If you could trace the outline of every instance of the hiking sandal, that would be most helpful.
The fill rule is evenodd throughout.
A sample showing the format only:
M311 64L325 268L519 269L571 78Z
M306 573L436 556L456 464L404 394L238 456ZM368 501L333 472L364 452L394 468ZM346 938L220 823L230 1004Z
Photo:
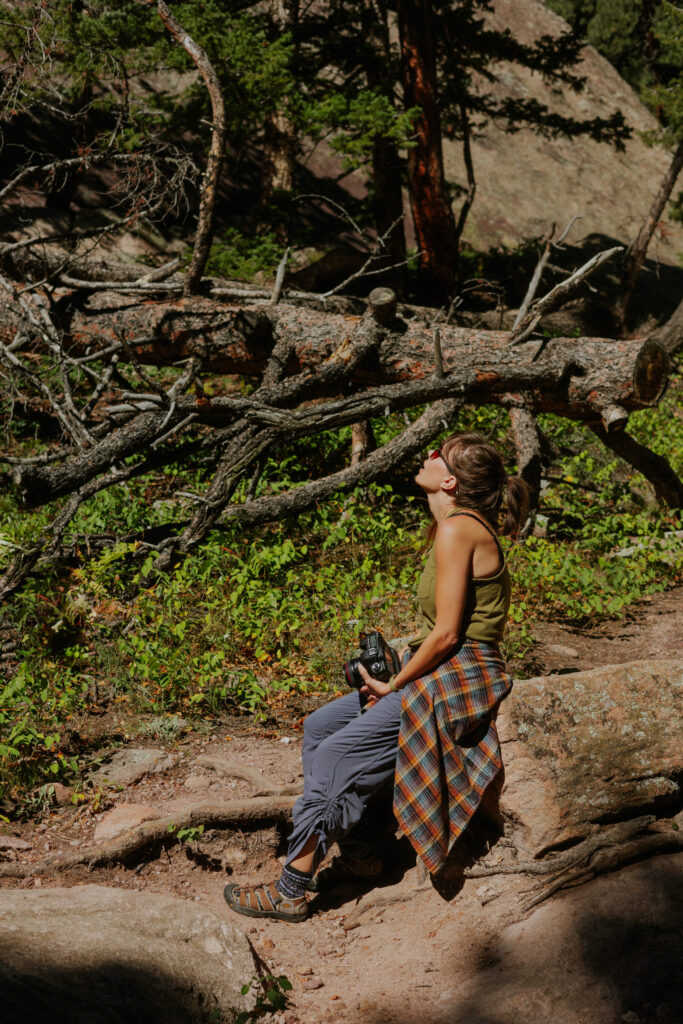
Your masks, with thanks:
M224 887L224 897L229 907L236 912L251 917L264 917L296 923L306 920L308 916L308 905L305 895L295 899L289 899L283 896L276 888L274 884L245 887L229 883Z
M314 875L307 886L308 890L314 892L328 891L338 886L349 884L372 886L384 879L384 867L380 858L374 857L363 860L357 860L347 857L336 857L328 868L323 868Z

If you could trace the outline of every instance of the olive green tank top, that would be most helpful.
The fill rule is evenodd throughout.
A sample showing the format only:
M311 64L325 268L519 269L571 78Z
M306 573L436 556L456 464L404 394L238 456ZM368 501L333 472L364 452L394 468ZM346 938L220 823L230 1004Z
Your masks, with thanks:
M511 596L511 583L503 553L494 531L478 516L465 510L456 509L448 514L447 518L457 515L467 515L478 520L489 531L496 541L501 556L501 568L491 576L480 578L473 577L468 585L465 607L460 628L460 637L497 645L503 638ZM413 650L417 649L434 627L436 618L436 557L435 546L433 544L419 582L417 596L423 620L420 632L408 644Z

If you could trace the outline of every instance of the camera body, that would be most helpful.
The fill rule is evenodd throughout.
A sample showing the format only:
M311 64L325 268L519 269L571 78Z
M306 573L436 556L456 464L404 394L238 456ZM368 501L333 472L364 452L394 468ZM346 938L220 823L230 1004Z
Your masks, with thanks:
M400 661L397 653L394 648L388 645L379 631L373 631L367 634L361 633L359 640L361 655L344 663L343 670L345 678L349 686L358 689L365 683L358 669L361 664L372 677L383 682L388 682L390 678L400 670Z

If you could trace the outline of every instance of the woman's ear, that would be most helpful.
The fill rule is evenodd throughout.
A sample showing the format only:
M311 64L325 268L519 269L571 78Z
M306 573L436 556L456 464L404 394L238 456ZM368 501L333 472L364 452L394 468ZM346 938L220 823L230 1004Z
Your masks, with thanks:
M452 475L450 475L441 482L441 490L449 496L453 498L457 497L458 484L457 479Z

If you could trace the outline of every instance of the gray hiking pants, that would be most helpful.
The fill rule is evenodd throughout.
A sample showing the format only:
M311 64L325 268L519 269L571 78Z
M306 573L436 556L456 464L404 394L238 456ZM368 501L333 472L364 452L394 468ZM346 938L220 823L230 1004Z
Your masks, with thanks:
M354 692L323 706L305 719L302 754L305 791L293 807L293 830L289 840L287 862L295 858L312 834L319 837L313 868L319 863L332 842L336 841L348 856L360 859L370 856L375 850L367 806L372 797L394 778L401 713L401 692L390 692L362 714L359 694Z

